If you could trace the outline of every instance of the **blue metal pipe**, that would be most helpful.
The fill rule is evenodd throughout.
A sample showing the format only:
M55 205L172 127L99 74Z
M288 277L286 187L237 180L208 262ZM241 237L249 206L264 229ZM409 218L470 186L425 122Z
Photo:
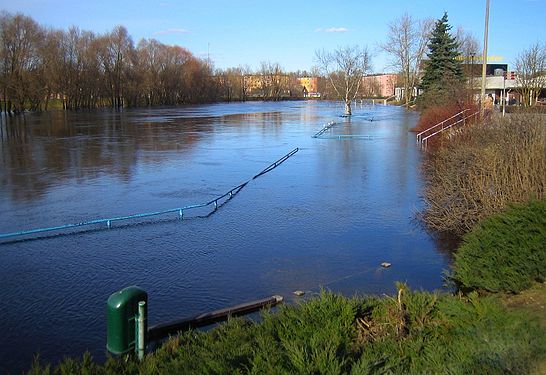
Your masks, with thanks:
M77 223L63 225L51 227L34 229L8 233L0 234L0 239L16 237L40 233L62 230L91 225L104 224L109 228L111 227L111 223L115 221L123 221L133 219L149 217L178 212L180 218L183 218L183 212L187 210L206 207L213 204L215 205L215 211L218 207L218 202L228 196L230 200L235 195L241 191L249 182L264 174L269 172L300 150L296 148L277 161L273 163L256 175L250 179L233 188L226 193L205 203L199 204L195 204L182 207L159 211L144 213L101 219L90 220Z

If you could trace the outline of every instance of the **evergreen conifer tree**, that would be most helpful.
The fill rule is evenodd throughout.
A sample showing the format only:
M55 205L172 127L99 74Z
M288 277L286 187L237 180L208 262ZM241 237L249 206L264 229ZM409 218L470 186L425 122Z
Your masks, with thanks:
M445 87L456 82L462 82L464 78L461 67L461 61L457 59L458 53L458 44L453 36L450 35L449 31L451 27L448 23L448 16L446 11L441 19L437 20L428 45L429 51L427 55L429 59L426 63L422 80L421 87L426 91L444 91Z

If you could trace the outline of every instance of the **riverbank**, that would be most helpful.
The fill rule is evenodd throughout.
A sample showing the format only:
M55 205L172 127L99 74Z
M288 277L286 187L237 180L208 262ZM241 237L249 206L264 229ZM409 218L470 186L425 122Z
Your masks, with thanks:
M546 128L545 118L539 114L520 113L503 117L495 113L490 120L458 128L450 134L440 135L433 147L430 147L423 167L426 183L423 195L426 207L421 216L428 228L435 232L441 232L461 236L482 220L503 210L511 204L527 202L530 198L541 199L546 191L546 181L544 177L544 168L546 157L544 152Z
M460 292L453 294L411 291L406 284L397 283L397 294L383 297L357 296L349 298L323 290L318 297L299 304L282 306L277 313L264 312L260 322L241 319L232 319L208 332L190 331L170 339L140 362L133 358L111 358L103 365L96 364L88 354L80 360L67 359L53 370L47 364L44 368L37 360L29 374L50 373L136 374L161 373L271 373L326 374L399 373L412 374L435 373L540 374L546 367L546 320L544 312L546 302L545 263L543 246L545 234L544 217L545 199L510 208L489 218L466 235L456 257L450 277L466 294ZM516 284L525 286L526 290L507 288L490 288L491 279L485 270L498 269L498 278L509 281L517 274L531 282ZM493 251L507 253L504 257L485 256L481 261L477 256ZM518 262L512 261L511 248L518 248ZM524 272L525 265L532 265L537 272ZM495 290L513 292L508 294L486 292ZM487 275L476 279L465 275ZM492 230L497 234L494 239L489 238Z
M257 323L241 319L233 319L209 332L188 332L169 340L155 352L150 354L141 362L134 359L110 359L103 365L96 364L88 354L80 360L67 359L55 369L35 363L29 374L55 374L78 373L112 374L203 373L319 373L323 374L356 373L402 373L411 374L434 373L519 373L537 373L539 364L544 365L544 348L546 344L546 326L537 309L544 308L544 301L528 305L511 297L478 297L476 293L465 296L411 291L400 283L396 296L348 298L324 291L319 297L295 306L283 306L276 314L264 313L262 322ZM544 296L545 286L541 283L523 301L535 301L533 296Z

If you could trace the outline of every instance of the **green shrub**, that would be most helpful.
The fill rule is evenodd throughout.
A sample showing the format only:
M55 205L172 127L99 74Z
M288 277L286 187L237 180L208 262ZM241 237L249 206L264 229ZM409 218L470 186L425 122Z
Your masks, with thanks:
M534 362L544 354L544 331L524 313L509 312L500 306L498 302L491 298L479 298L475 293L463 298L454 296L407 292L401 299L401 303L385 300L382 304L381 308L390 303L391 308L403 310L403 321L396 319L377 322L393 326L403 324L405 335L378 335L371 341L361 346L361 354L352 368L352 374L483 374L528 373ZM382 318L390 315L381 313Z
M463 237L463 242L455 255L453 266L453 272L451 277L462 290L483 290L493 292L518 292L530 287L533 281L543 281L546 277L546 199L532 201L524 205L513 206L505 211L486 219Z
M348 299L340 295L322 292L320 298L314 299L298 306L284 306L277 314L266 314L259 330L261 338L257 347L257 356L254 361L253 372L257 374L270 373L305 374L315 373L326 374L337 374L345 371L348 367L350 360L351 347L356 335L354 324L360 304L358 299Z

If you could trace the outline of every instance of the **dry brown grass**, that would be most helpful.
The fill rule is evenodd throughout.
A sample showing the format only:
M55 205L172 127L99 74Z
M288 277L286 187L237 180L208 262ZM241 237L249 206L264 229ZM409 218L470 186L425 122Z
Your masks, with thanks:
M457 130L456 134L446 134L440 147L431 152L425 163L424 171L427 182L424 197L428 207L422 216L424 221L431 229L441 232L450 232L460 236L466 232L480 220L500 211L511 203L521 203L533 198L542 198L545 193L546 178L545 171L546 162L545 147L546 116L533 114L514 114L505 118L497 117L488 122Z

